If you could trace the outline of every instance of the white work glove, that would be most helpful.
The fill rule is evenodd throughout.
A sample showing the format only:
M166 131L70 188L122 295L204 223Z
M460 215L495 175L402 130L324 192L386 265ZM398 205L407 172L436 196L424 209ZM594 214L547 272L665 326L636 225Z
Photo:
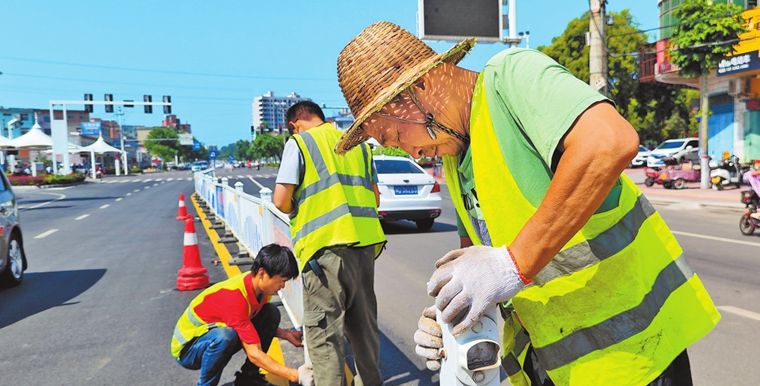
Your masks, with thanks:
M299 378L298 383L303 386L314 386L313 367L311 363L305 363L298 368L298 372Z
M436 297L435 305L441 311L442 321L447 324L459 319L459 323L452 330L452 335L458 335L469 329L482 315L487 309L511 298L526 286L521 278L518 270L506 247L473 246L451 251L436 262L436 269L427 285L429 295ZM459 318L463 313L465 317Z
M431 306L424 309L422 314L418 322L418 328L414 334L415 348L415 352L426 360L426 367L430 370L437 371L441 368L440 359L440 350L443 346L442 333L440 325L435 320L436 314L435 307Z

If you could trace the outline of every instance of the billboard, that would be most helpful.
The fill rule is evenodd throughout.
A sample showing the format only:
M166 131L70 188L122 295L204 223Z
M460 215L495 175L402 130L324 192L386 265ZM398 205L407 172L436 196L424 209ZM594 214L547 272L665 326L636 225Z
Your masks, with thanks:
M179 143L180 145L187 146L192 146L193 144L193 138L192 134L188 133L179 133L178 135Z
M80 134L83 136L94 137L98 137L101 133L101 122L81 122L80 130Z
M425 39L458 41L470 37L476 37L482 41L500 41L503 37L503 26L502 0L419 0L418 18L420 38Z

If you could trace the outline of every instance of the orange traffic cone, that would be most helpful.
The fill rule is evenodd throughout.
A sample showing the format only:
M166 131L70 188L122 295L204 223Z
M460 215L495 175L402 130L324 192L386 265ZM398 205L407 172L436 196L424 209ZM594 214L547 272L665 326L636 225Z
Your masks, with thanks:
M184 194L180 193L179 198L178 207L178 211L176 219L182 221L180 220L184 220L189 217L186 207L185 202Z
M177 285L177 290L184 291L194 290L207 287L209 283L209 277L206 270L203 266L201 262L193 218L185 218L184 248L183 263L182 269L178 270Z

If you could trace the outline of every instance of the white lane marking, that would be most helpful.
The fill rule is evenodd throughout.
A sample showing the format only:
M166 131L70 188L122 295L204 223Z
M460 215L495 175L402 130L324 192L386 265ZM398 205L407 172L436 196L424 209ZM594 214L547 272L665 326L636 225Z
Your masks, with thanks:
M242 175L237 175L238 180L239 179L242 179L246 177Z
M105 204L101 206L100 205L99 209L105 209L111 206L109 205L111 204Z
M133 192L138 192L142 189L134 189Z
M738 307L732 306L718 306L717 308L722 311L730 313L741 316L758 321L760 321L760 313L755 312L743 309Z
M174 178L168 178L167 181L169 182L174 180Z
M84 219L90 216L89 214L84 214L82 215L81 215L75 218L75 220L79 221L80 220Z
M122 200L124 198L118 197L120 198L116 198L115 201L118 202Z
M143 182L149 182L153 180L152 178L148 178L148 179L143 180Z
M716 241L720 241L730 243L760 247L760 243L746 241L727 238L698 234L686 232L678 231L672 231L673 234L685 236L690 237L699 238Z
M163 178L156 178L155 181L159 181L159 182L163 180Z
M260 189L262 189L265 187L258 182L251 176L248 176L248 179L252 181L252 182L258 186L259 186Z
M194 179L191 177L186 178L187 181L191 181Z
M67 195L57 193L47 192L39 192L37 193L52 195L58 196L59 197L48 201L47 201L30 206L19 206L18 209L33 209L41 207L46 205L52 202L61 200L67 197L65 196Z
M145 186L144 189L146 190L150 189L150 186Z
M158 186L158 183L154 183L153 186Z
M41 239L46 237L58 231L58 229L50 229L34 237L36 239Z
M126 196L131 196L131 194L133 193L130 192L126 193Z
M121 180L120 183L125 183L132 182L130 180Z

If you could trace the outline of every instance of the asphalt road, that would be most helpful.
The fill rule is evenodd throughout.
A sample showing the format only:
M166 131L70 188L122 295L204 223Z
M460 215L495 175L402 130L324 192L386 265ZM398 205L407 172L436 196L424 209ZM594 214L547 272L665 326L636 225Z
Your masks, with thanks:
M138 384L153 385L193 384L197 374L179 367L169 355L168 343L176 319L196 292L175 292L176 271L181 264L182 226L175 220L177 193L193 191L188 172L148 176L114 179L60 190L18 190L26 251L31 263L24 283L18 288L0 290L0 385ZM744 237L738 233L739 212L695 208L687 203L657 207L681 242L692 268L700 275L724 318L712 334L689 349L695 385L756 385L760 370L755 364L760 348L760 338L754 331L760 327L760 252L760 236ZM421 309L433 302L424 291L435 260L457 245L454 211L445 197L444 212L430 232L419 233L412 222L387 223L388 247L376 264L376 282L381 340L382 369L388 385L429 385L438 380L414 354L412 337ZM230 176L230 183L243 182L245 192L256 194L260 188L249 176L265 187L273 188L275 170L254 171L235 169L218 171L218 176ZM202 256L214 282L223 278L222 270L209 264L214 257L206 237L199 235ZM230 382L234 368L226 370L222 383Z

